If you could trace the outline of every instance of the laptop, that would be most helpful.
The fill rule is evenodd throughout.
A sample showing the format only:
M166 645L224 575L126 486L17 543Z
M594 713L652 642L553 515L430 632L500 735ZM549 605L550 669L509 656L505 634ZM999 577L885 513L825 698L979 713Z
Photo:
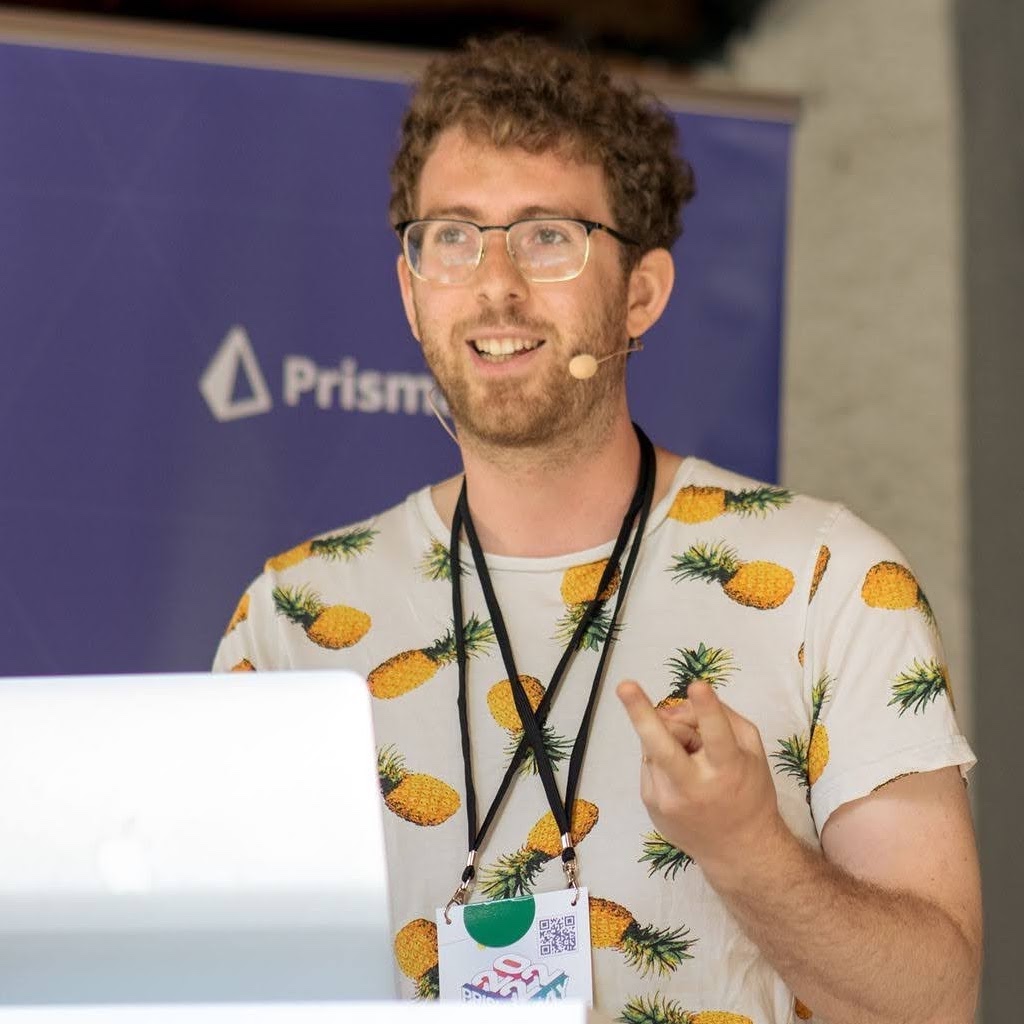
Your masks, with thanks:
M0 1006L51 1004L318 1002L393 999L397 990L391 944L383 824L368 691L364 679L347 672L282 672L276 673L91 676L0 679Z

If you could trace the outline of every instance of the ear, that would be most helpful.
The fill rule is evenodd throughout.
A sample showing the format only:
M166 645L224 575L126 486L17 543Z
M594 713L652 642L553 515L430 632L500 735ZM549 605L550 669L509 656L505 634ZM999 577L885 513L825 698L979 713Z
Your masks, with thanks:
M629 338L638 338L647 332L659 319L670 297L675 277L674 262L671 253L662 247L647 252L630 274L628 285L628 307L626 324Z
M413 294L413 287L412 276L407 263L403 254L398 255L396 268L404 311L412 334L417 342L421 342Z

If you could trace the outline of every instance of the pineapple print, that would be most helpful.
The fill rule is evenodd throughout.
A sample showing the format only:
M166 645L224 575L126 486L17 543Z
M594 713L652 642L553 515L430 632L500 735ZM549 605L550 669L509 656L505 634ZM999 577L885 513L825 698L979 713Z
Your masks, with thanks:
M230 672L251 672L256 671L255 666L248 658L243 658L231 667Z
M421 575L430 580L437 581L446 580L450 581L452 577L451 570L451 556L449 548L433 537L418 566ZM467 571L466 567L460 564L460 576L465 576Z
M776 770L782 774L788 775L798 780L801 785L805 787L809 786L808 775L808 738L804 735L794 734L788 738L779 740L779 750L771 754L771 759L776 761Z
M265 564L265 570L279 572L299 564L312 556L316 556L328 560L348 559L363 552L370 547L378 531L367 527L362 527L332 535L307 541L269 559Z
M721 1010L690 1011L683 1009L677 1001L667 999L658 994L648 997L640 997L629 1000L616 1020L625 1024L755 1024L749 1016Z
M822 545L819 550L812 578L808 602L812 601L827 568L830 558L830 550L827 546Z
M308 638L319 646L329 649L349 648L363 638L371 626L371 617L363 611L346 605L338 604L325 606L317 593L306 587L275 587L272 594L276 611L303 628Z
M946 668L933 659L923 662L915 659L912 665L897 676L892 686L892 697L888 703L889 706L898 705L900 717L908 710L912 710L914 714L923 710L943 692L950 693Z
M539 819L530 831L525 844L516 852L502 856L494 866L481 872L480 878L482 891L489 899L501 899L530 894L538 873L550 861L562 856L561 836L553 815L550 811ZM573 845L578 845L589 833L597 822L599 815L598 807L586 800L578 799L574 802L571 823Z
M658 929L651 925L641 926L626 908L612 901L590 896L590 929L593 948L615 948L621 952L630 966L636 967L644 977L653 971L663 975L671 974L685 959L693 959L689 950L697 940L687 938L688 928Z
M792 501L793 496L790 491L780 488L766 486L734 492L717 487L689 485L679 490L668 513L669 517L688 524L706 522L726 513L765 516L770 512L786 506Z
M658 831L653 831L646 834L643 839L643 852L637 863L650 863L649 877L660 871L666 879L674 879L679 870L685 870L693 862L690 856L668 841Z
M812 689L812 725L808 753L808 785L813 786L821 776L829 760L829 741L826 727L819 719L823 704L829 698L832 678L825 672Z
M369 689L373 697L389 699L405 694L429 681L441 667L455 661L457 654L454 630L450 629L429 647L401 652L389 658L371 671L368 676ZM468 658L485 651L494 641L494 633L490 620L480 621L474 613L467 621L462 631Z
M439 968L437 926L427 919L417 918L404 925L395 936L394 945L395 955L402 972L416 983L416 999L437 999L439 995Z
M596 592L608 561L604 559L571 567L565 571L559 591L568 610L557 623L556 639L568 644L592 600L608 601L617 591L622 577L617 567L601 595ZM579 647L598 651L609 635L611 624L611 608L602 608L581 638Z
M882 561L872 566L868 571L862 585L861 594L864 601L869 607L892 610L903 610L915 608L922 613L927 621L934 626L934 614L915 577L907 567L891 561Z
M247 619L250 606L250 594L247 592L242 595L225 629L224 634L226 636L241 622Z
M377 765L380 787L385 803L391 811L408 822L421 826L433 826L443 823L457 811L460 805L459 795L451 786L435 777L421 773L411 773L406 770L404 760L393 745L378 750Z
M795 778L808 789L818 781L829 760L829 743L826 727L818 720L822 706L829 697L832 678L825 672L812 688L812 722L809 736L796 734L787 739L779 740L779 750L770 756L776 763L776 771Z
M503 679L489 689L486 700L490 713L499 726L511 735L505 752L511 759L524 736L522 721L515 706L511 684L508 679ZM571 754L573 742L556 734L550 726L542 725L541 732L544 747L553 767ZM527 695L531 709L536 711L545 692L543 685L534 676L520 675L519 680ZM519 771L524 774L537 774L538 770L535 751L529 745Z
M692 546L682 556L674 556L672 565L666 570L673 573L674 582L686 580L702 580L708 583L718 583L727 597L740 604L763 610L779 608L789 596L795 584L794 574L783 566L767 561L742 562L736 551L723 543L713 544L698 543Z
M724 649L708 647L701 642L697 649L677 649L677 656L668 659L666 663L672 675L672 689L668 697L659 702L658 707L665 707L687 698L689 683L699 679L715 687L726 682L734 667L732 654Z
M795 998L794 1003L794 1014L801 1020L810 1020L813 1016L813 1011L798 998Z

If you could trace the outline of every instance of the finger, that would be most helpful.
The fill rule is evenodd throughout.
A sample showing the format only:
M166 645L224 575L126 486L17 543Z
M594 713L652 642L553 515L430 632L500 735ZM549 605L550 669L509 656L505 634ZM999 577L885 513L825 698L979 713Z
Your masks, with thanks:
M664 701L657 706L656 710L666 727L684 747L688 753L695 753L701 745L696 716L688 700L677 698L679 702L669 705Z
M647 760L663 765L685 753L680 744L666 726L641 687L635 681L627 680L618 685L616 692L625 709L640 740L642 751Z
M662 717L663 724L679 744L690 754L695 753L702 745L699 731L693 726L683 721Z
M722 706L728 716L737 744L740 748L753 752L764 751L763 742L759 730L756 725L723 702Z
M695 712L691 703L685 698L674 697L663 700L657 707L664 720L671 718L683 721L692 726L696 726L697 721Z
M702 741L702 748L709 762L713 765L720 764L736 755L739 751L739 745L729 717L728 710L717 697L709 683L695 681L689 685L688 696L697 720L697 725Z

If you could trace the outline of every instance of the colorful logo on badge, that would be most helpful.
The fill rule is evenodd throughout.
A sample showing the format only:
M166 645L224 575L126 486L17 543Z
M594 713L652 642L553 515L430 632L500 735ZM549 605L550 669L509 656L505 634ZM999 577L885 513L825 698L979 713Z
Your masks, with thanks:
M500 1001L550 1001L564 999L570 976L562 969L553 970L542 962L535 963L520 953L507 950L496 957L491 967L476 974L462 986L463 1002ZM536 902L532 895L511 899L470 905L464 908L463 922L469 936L483 947L506 947L521 940L530 931L536 916Z
M492 968L480 972L462 986L462 1001L467 1002L498 1001L556 1001L564 998L569 977L563 969L554 974L544 963L534 963L524 956L514 953L505 953L495 959Z

